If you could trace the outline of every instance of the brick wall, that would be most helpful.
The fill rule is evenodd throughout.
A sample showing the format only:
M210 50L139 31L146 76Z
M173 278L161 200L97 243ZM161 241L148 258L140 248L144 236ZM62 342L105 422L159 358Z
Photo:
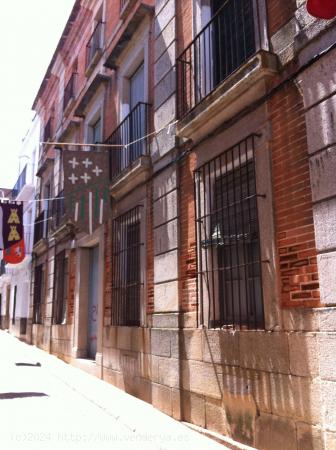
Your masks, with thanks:
M73 323L74 317L74 308L75 292L75 288L76 266L76 250L71 250L70 254L69 255L69 290L68 311L68 323Z
M291 84L275 95L269 103L269 116L272 127L272 157L276 230L281 296L281 306L319 306L319 288L316 257L316 250L312 209L312 198L310 181L305 119L302 98L295 86Z
M111 310L112 281L112 223L111 219L105 224L104 235L104 243L105 241L104 250L104 268L105 266L104 275L104 309L103 314L104 320L104 324L106 325L110 324Z
M193 171L196 165L196 158L195 154L191 154L188 158L184 160L180 167L180 187L181 191L180 202L180 288L180 304L182 311L186 312L195 310L197 302L196 283L196 245L195 222L194 184L193 181Z
M154 251L153 228L153 189L152 182L147 183L147 206L146 229L146 274L147 292L146 305L147 313L149 314L153 313L154 309Z
M193 39L193 4L192 0L185 0L181 1L177 1L176 7L177 13L177 35L178 39L177 52L178 56L184 49Z
M271 36L277 32L281 28L292 18L296 9L296 0L267 0L266 4L268 16L268 24L269 36Z

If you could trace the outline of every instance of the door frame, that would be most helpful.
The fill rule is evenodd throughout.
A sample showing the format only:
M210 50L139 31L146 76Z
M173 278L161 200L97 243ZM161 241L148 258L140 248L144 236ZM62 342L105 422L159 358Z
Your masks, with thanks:
M95 360L97 364L101 364L103 343L102 335L103 331L104 279L104 226L100 226L91 236L86 236L76 242L76 262L75 293L74 316L73 343L72 354L74 358L88 358L88 315L89 289L89 270L90 248L99 246L98 269L98 319L97 342L97 351Z

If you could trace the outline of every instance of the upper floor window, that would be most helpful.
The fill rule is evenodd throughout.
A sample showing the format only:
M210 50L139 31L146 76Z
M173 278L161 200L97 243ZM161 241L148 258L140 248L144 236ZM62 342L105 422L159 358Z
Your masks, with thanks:
M112 179L119 175L125 169L131 165L131 163L140 157L147 154L149 142L146 138L149 126L149 114L150 106L145 101L147 95L145 71L145 62L142 60L138 65L131 64L131 67L123 73L121 90L121 106L120 110L121 122L111 135L106 141L106 143L123 146L118 150L116 149L110 152L110 163L111 167L110 171Z
M75 85L77 73L73 72L65 87L64 91L63 100L63 109L64 111L71 101L75 96Z
M50 116L44 128L43 141L45 142L49 141L52 136L52 117Z
M201 321L212 328L223 327L233 329L237 328L256 329L264 327L263 301L261 279L261 264L254 154L254 136L251 136L202 166L195 172L196 214L198 281Z
M93 144L100 143L101 141L101 118L99 117L96 121L89 125L89 136L88 134L89 143Z
M196 0L196 8L195 27L198 32L191 43L177 59L178 95L178 116L182 118L217 87L224 80L252 56L261 45L258 14L255 20L255 10L257 2L250 0L228 0L224 2L220 0Z
M102 40L102 33L103 23L99 21L96 25L87 45L86 62L86 68L87 68L92 64L103 47Z

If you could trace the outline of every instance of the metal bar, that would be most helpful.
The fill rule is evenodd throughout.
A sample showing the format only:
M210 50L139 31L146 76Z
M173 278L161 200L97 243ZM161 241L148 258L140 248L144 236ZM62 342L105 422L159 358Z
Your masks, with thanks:
M88 68L96 53L96 52L102 48L101 43L101 36L103 21L98 21L91 36L86 47L86 68Z
M223 81L251 56L256 50L254 14L253 0L226 0L203 29L196 35L194 39L177 58L176 63L186 75L181 77L177 69L177 110L179 120L184 117L199 103L205 98ZM188 85L184 86L184 78L187 78L187 66L189 70L189 78ZM227 62L223 71L223 58Z
M145 245L141 242L140 229L140 206L138 206L114 219L112 223L112 228L113 234L112 239L114 268L112 274L112 287L111 322L113 325L136 326L140 326L140 295L142 283L140 277L141 258L140 257L141 246Z
M256 181L254 163L254 134L206 163L195 171L195 221L197 237L197 291L201 314L204 307L204 301L208 301L208 326L256 329L264 326L261 283L261 258L257 204ZM203 282L207 288L207 298L203 289Z
M141 156L148 154L147 137L144 141L138 141L142 136L146 136L149 128L149 122L148 118L150 104L139 102L124 119L107 139L104 145L118 145L119 148L116 150L115 155L111 156L111 164L110 171L112 180L131 165L131 163Z

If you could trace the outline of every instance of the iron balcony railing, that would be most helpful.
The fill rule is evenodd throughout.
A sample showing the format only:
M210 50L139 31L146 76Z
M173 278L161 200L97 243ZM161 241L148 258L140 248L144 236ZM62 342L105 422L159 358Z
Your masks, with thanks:
M149 154L149 140L145 137L148 133L149 125L149 112L150 104L139 102L131 111L110 136L105 143L113 145L120 145L120 148L111 148L110 155L110 179L112 180L118 176L121 172L127 168L137 159L141 156Z
M71 99L73 99L75 96L75 83L77 74L73 72L66 86L64 91L63 102L63 111L65 110L69 103Z
M12 191L11 195L14 200L18 195L26 183L26 179L27 165L26 165L21 172L12 190Z
M43 210L36 219L35 221L34 230L34 245L41 240L46 238L47 237L48 229L48 216L49 218L48 210Z
M52 134L52 118L50 117L47 123L44 128L44 142L46 142L51 138Z
M103 22L99 21L96 25L94 30L90 38L86 48L86 68L88 68L98 50L102 50L102 38Z
M63 189L53 201L52 209L53 223L54 228L58 228L61 224L62 223L65 216L65 207L64 196L64 192Z
M180 119L184 118L188 113L206 97L222 82L237 69L255 53L259 39L255 30L253 0L226 0L219 10L177 59L177 112Z

